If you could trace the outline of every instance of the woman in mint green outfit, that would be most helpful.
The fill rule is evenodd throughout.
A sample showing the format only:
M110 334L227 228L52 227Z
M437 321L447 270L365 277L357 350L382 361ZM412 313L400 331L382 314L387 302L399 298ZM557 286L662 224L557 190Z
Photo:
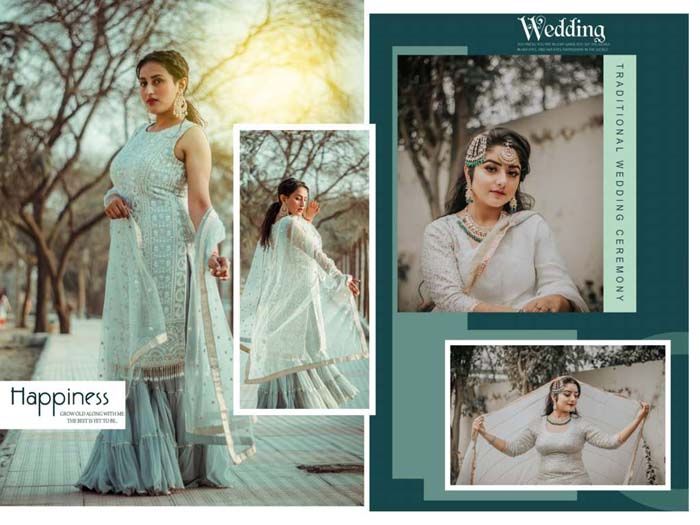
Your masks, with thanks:
M247 418L234 418L232 411L232 348L230 328L218 294L216 279L229 279L229 260L219 255L217 246L225 236L224 227L211 205L208 187L211 168L211 152L196 109L184 98L189 73L186 61L177 51L156 51L145 56L136 67L141 97L156 121L139 127L113 161L110 174L114 186L105 197L105 212L110 219L110 247L100 352L101 380L126 380L127 396L126 429L100 431L87 466L76 485L84 489L125 494L168 494L172 490L192 486L233 486L233 467L256 451Z

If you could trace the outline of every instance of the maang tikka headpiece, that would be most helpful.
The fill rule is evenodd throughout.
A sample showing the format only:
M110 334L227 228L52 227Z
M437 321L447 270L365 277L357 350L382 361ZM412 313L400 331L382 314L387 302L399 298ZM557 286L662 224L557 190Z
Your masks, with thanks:
M560 378L558 378L554 380L552 384L551 391L552 394L556 394L560 393L562 389L561 382Z
M503 148L499 150L498 154L501 160L508 164L514 164L518 159L516 151L514 150L512 141L510 139L506 139L503 144Z
M484 132L475 136L471 141L467 149L467 152L465 158L465 168L473 168L485 162L485 157L488 139L487 134Z
M570 376L560 376L553 380L551 388L550 393L556 395L560 393L564 390L564 379L570 378Z

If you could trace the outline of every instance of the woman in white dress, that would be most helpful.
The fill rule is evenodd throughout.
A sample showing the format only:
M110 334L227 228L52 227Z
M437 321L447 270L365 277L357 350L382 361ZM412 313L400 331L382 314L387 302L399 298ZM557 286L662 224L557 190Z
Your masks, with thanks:
M308 203L309 191L305 183L289 177L278 185L276 201L269 206L261 226L259 239L241 300L241 341L251 349L244 380L249 384L259 384L257 408L337 408L355 397L358 391L334 364L368 357L367 344L354 297L359 294L359 282L350 275L343 274L323 251L320 235L311 222L320 209L315 201Z
M209 192L211 154L199 115L185 97L189 73L185 59L175 50L149 52L136 66L141 98L156 120L140 125L115 158L109 172L114 185L105 196L105 212L110 220L110 244L99 360L100 380L126 380L126 428L101 431L77 484L82 489L103 493L158 495L193 486L229 487L237 482L233 467L256 451L247 419L239 426L232 412L232 336L217 289L216 279L229 279L229 260L219 255L218 246L225 236L225 228L212 207Z
M507 440L487 432L484 415L475 418L472 427L472 436L479 434L489 445L506 455L512 457L523 455L534 447L537 453L538 461L536 476L531 482L535 484L560 485L592 485L591 477L584 463L582 452L586 444L603 449L617 449L627 442L647 416L650 404L643 402L639 403L637 413L627 425L615 434L603 432L591 421L587 414L579 415L577 407L582 391L580 382L570 376L562 376L550 382L543 415L531 419L528 424L513 437ZM620 464L624 467L634 462L636 453L633 448L626 458L608 456L606 461ZM631 475L628 468L626 474L627 479L618 479L615 484L629 483ZM621 425L620 419L624 421L624 417L616 418L616 424ZM614 412L611 406L607 406L608 412ZM471 461L465 460L468 468Z
M529 210L533 201L519 187L529 172L530 145L526 138L514 131L504 128L495 128L476 135L468 145L463 175L457 180L447 207L447 214L427 225L424 235L422 258L422 273L435 311L466 312L552 312L589 311L587 306L569 275L550 228L541 215Z

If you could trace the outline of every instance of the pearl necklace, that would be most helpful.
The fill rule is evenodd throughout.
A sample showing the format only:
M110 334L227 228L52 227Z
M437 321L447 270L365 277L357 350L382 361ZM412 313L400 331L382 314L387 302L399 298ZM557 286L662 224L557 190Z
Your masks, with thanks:
M467 209L466 208L461 216L461 223L465 226L464 230L471 239L478 243L482 242L484 238L488 235L495 225L487 227L482 226L477 223L476 222ZM497 222L501 220L505 216L505 212L502 211Z

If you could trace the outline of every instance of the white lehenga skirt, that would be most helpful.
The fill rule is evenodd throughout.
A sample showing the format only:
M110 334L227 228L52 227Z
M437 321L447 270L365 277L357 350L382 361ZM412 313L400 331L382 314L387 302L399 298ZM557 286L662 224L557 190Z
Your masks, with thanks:
M335 364L288 374L259 385L257 397L257 408L273 408L284 409L305 408L321 409L338 408L348 403L360 392L339 370Z

